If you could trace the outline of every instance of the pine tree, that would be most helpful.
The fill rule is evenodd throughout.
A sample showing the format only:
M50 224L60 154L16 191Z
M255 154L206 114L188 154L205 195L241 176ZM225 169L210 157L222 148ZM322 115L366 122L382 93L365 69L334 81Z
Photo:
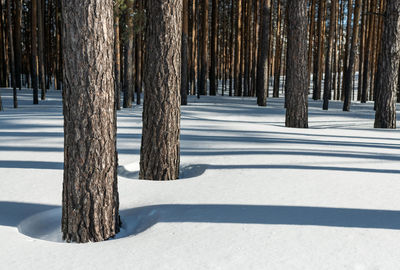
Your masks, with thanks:
M95 242L108 239L119 232L120 222L118 211L119 205L117 179L116 124L116 116L114 104L113 47L114 42L113 19L113 0L63 0L62 4L63 30L63 43L64 64L63 69L65 81L64 86L64 175L63 190L62 227L63 239L69 242Z
M163 180L171 180L179 178L180 150L180 104L181 70L182 0L155 0L146 2L147 10L146 50L145 55L144 84L145 88L143 110L143 124L140 157L140 179Z

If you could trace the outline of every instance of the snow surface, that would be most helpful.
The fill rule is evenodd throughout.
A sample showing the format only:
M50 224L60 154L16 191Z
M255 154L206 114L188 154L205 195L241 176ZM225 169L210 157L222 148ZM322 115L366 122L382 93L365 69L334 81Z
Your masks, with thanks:
M352 112L342 112L340 102L331 102L329 112L321 110L321 102L310 101L310 129L290 129L284 127L283 99L269 99L267 108L256 107L254 98L206 97L189 97L189 105L182 108L181 165L181 180L166 182L138 181L138 170L141 123L141 105L118 112L118 131L120 212L123 222L122 232L114 239L100 243L68 244L61 241L60 226L63 156L63 120L60 91L49 91L47 100L31 106L31 92L26 90L18 91L20 108L16 110L12 109L11 89L1 90L5 111L0 114L0 269L400 269L400 167L400 130L373 129L373 104L352 104Z

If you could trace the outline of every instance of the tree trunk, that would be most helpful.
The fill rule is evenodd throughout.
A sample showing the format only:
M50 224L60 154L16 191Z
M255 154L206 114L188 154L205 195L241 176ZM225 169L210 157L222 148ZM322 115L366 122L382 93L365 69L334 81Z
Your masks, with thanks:
M22 0L17 0L13 3L15 3L15 8L14 27L15 31L14 32L15 36L14 40L15 56L15 67L16 85L20 90L21 88L21 76L22 72L21 63L21 26L22 4Z
M325 63L325 78L324 85L323 106L323 110L328 110L329 102L331 98L331 86L332 74L331 70L332 56L333 43L336 21L335 22L336 12L336 1L338 0L332 0L331 3L329 27L329 31L328 44Z
M282 36L281 24L282 10L281 5L281 1L283 0L278 0L277 17L277 26L276 35L275 54L274 75L273 97L279 97L280 83L281 68L282 48L282 41L281 34Z
M142 57L143 51L142 40L144 28L144 21L143 0L138 0L138 20L136 25L137 29L136 36L136 45L135 50L136 60L135 58L136 69L135 90L137 95L136 102L138 106L141 102L141 98L142 82Z
M11 84L13 88L13 104L14 108L18 108L17 95L16 88L15 59L14 55L13 36L12 26L11 1L13 0L7 0L7 11L8 29L9 33L8 34L9 40L10 54L11 78L12 82Z
M114 46L115 76L115 98L116 110L120 110L121 108L120 100L121 82L121 74L120 49L121 51L120 44L120 33L119 28L120 30L119 24L120 20L120 8L119 4L115 4L114 21L114 34L115 32Z
M0 5L0 69L1 67L0 76L0 87L4 87L6 86L7 70L6 66L5 47L5 36L3 28L5 23L3 19L3 8L1 4Z
M140 158L140 179L165 180L171 180L179 178L180 150L180 97L181 75L182 0L155 0L150 3L146 1L147 5L147 19L145 65L145 75L144 80L145 86L145 90L143 110L143 125ZM153 74L159 74L155 77Z
M44 57L44 46L43 41L44 43L43 18L42 0L37 0L37 9L38 9L36 14L32 14L32 16L36 15L37 17L38 25L38 45L39 65L39 73L41 92L41 100L45 100L46 89L45 88L45 78Z
M32 37L32 44L31 48L32 52L32 81L33 87L32 85L33 91L33 104L38 104L38 69L39 67L37 49L37 1L41 1L39 0L32 0L32 9L31 13L32 21L31 27L32 27L31 33Z
M119 205L117 182L116 121L114 98L113 49L114 40L113 17L113 1L109 0L96 1L92 0L63 0L62 12L63 20L63 33L62 33L64 57L63 69L65 81L64 88L64 170L62 225L63 239L69 242L95 242L108 239L119 232L120 222L118 211Z
M235 28L236 36L235 45L235 49L234 70L234 95L237 96L240 94L241 90L241 86L242 82L241 77L241 61L240 57L241 53L241 39L242 25L241 20L242 6L242 2L243 1L240 0L236 1L237 5L236 14L237 18Z
M134 39L133 30L133 1L127 1L127 5L125 17L126 19L126 37L124 40L124 87L123 108L132 108L132 102L134 98L134 91L133 68L133 37Z
M359 33L358 35L359 24L361 9L361 0L356 0L356 3L354 11L354 17L352 38L350 51L349 60L347 67L345 70L344 81L344 98L343 111L349 111L351 102L352 90L352 80L355 62L355 60Z
M318 19L317 30L318 38L317 47L315 51L314 59L313 76L313 100L321 100L321 91L322 71L321 73L322 67L322 57L323 53L324 43L323 33L324 33L323 29L325 22L324 16L325 14L325 0L319 0L318 9Z
M287 79L286 84L287 105L286 112L286 127L304 128L308 128L308 103L307 99L308 93L308 82L307 78L308 74L307 51L307 0L299 0L297 1L287 1L287 8L288 32L288 40L286 72Z
M218 38L218 5L218 1L216 0L212 0L212 19L211 26L212 24L211 37L211 57L210 78L210 95L216 95L218 86L218 79L216 75L217 58Z
M266 102L268 93L268 79L269 69L268 71L269 63L269 58L270 30L271 2L271 0L262 0L261 5L261 12L259 34L259 47L257 73L257 104L260 106L266 106Z
M208 0L202 0L202 23L201 32L202 32L200 45L201 63L200 65L199 92L200 95L206 95L207 93L207 84L208 62L208 9L209 7Z
M388 1L384 18L384 28L381 43L381 51L378 64L377 81L377 90L378 90L376 106L375 122L374 127L377 128L396 128L396 96L399 72L400 50L400 0L394 0L392 1Z
M181 50L182 54L181 79L182 77L181 86L181 105L187 105L187 96L189 85L188 80L189 76L188 51L188 21L189 5L188 0L183 0L183 16L182 21L183 19L182 30L182 46Z

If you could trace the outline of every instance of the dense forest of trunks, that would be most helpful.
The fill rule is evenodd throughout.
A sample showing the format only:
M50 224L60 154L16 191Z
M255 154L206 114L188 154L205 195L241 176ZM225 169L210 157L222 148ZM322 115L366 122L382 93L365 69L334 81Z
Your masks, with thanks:
M259 105L267 105L259 95L264 95L263 91L257 92L257 77L265 76L266 85L270 86L271 91L265 91L266 96L278 97L283 95L286 85L288 34L288 11L287 0L183 0L182 57L183 67L182 76L182 104L186 104L186 95L215 95L219 90L221 95L248 96L259 96ZM306 4L308 21L307 25L308 69L310 77L309 90L314 100L324 99L324 109L328 109L328 100L344 100L343 110L350 110L351 100L367 101L376 99L376 81L384 18L387 0L308 0ZM39 98L45 99L46 88L61 89L63 80L62 76L61 11L61 0L0 0L0 87L33 88L33 103L37 105ZM145 49L146 9L143 0L114 0L115 64L116 87L123 92L124 102L119 104L119 90L117 97L117 107L131 107L133 100L140 104ZM269 6L267 11L263 12L265 6Z

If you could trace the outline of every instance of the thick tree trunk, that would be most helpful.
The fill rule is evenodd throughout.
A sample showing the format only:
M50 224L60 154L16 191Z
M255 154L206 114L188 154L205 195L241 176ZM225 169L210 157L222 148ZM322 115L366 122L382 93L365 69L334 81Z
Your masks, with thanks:
M307 98L308 94L308 74L307 51L307 0L299 0L297 1L288 1L287 4L288 36L288 40L286 72L287 79L286 84L287 105L286 112L286 127L304 128L308 128L308 102Z
M14 108L18 108L17 95L16 88L15 59L14 55L13 36L12 26L11 1L13 0L7 0L7 9L8 29L8 33L10 52L10 59L11 79L12 83L11 84L13 88L13 104Z
M116 118L114 102L113 47L114 42L113 19L113 0L63 0L62 12L63 20L63 31L62 35L64 56L63 69L65 81L64 88L64 171L62 225L63 239L69 242L93 242L105 240L119 232L120 222L118 211L119 203L117 185Z
M392 1L388 1L384 18L384 28L381 43L381 51L378 64L377 81L377 88L378 92L377 96L375 120L374 128L396 128L396 95L398 83L400 54L400 0L394 0Z
M182 78L181 83L181 105L187 105L187 96L189 85L189 79L188 81L189 75L189 63L188 65L189 60L188 53L189 53L188 48L188 23L189 5L188 0L183 0L183 13L182 36L182 46L181 51L182 55L181 78Z
M270 30L271 2L271 0L262 0L261 5L261 12L259 34L259 45L257 73L257 80L256 84L257 90L257 104L260 106L266 106L266 102L268 93L268 81L269 69L268 71L269 63L269 58Z
M209 7L208 0L203 0L201 1L202 5L202 21L201 32L200 53L201 58L199 84L199 94L202 95L206 95L207 93L207 84L208 62L208 9Z
M143 111L143 125L140 158L140 179L165 180L171 180L179 178L180 150L180 97L181 73L182 0L154 0L147 3L147 19L145 65L145 73L144 81L145 89ZM153 74L159 74L155 77Z
M343 111L350 111L350 107L352 94L353 71L354 71L355 60L359 34L358 33L360 16L361 12L361 0L356 0L356 3L354 11L354 17L352 38L350 51L349 60L347 67L345 70L344 81L344 98Z

